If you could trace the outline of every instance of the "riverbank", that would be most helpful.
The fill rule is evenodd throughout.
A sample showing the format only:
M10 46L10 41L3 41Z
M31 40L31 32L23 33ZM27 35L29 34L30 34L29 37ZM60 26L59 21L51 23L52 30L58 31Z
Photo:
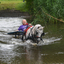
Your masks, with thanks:
M17 17L26 16L30 16L30 15L27 10L26 5L26 1L23 2L23 0L19 1L21 0L17 1L0 1L0 17Z
M0 11L3 10L8 10L6 9L15 10L20 10L22 12L27 12L26 3L26 1L23 2L23 0L19 1L0 1Z
M0 17L18 17L25 16L29 16L31 15L27 12L22 12L18 10L12 10L6 9L8 10L1 10L0 13Z

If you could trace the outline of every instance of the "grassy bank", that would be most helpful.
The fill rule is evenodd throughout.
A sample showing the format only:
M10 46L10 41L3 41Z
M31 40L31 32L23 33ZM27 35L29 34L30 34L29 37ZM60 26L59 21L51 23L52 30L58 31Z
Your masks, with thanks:
M22 12L27 12L26 4L27 3L22 1L24 0L17 0L16 1L12 0L14 1L10 0L12 1L8 0L10 1L5 0L7 1L3 0L2 1L0 0L0 10L4 10L8 9L15 10L20 10Z

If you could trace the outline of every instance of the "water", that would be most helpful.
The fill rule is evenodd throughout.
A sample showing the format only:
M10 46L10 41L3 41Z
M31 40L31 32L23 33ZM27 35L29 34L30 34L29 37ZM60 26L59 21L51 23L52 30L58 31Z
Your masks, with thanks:
M49 24L45 25L45 26L44 30L46 35L42 37L44 38L43 39L44 43L42 42L36 46L32 46L27 43L31 43L31 41L29 40L25 42L21 42L23 41L19 38L14 38L14 36L12 35L7 35L8 32L11 32L17 30L18 28L22 23L21 24L22 18L20 17L4 17L6 18L0 17L0 64L64 64L64 25L62 23L58 24L51 24L53 25Z

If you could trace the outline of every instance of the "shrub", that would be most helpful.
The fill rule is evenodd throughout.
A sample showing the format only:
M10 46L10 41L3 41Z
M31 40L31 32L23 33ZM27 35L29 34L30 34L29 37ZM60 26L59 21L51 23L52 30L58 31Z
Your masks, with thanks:
M33 22L36 23L40 21L43 22L43 21L47 21L47 22L52 20L53 21L57 20L56 21L58 20L56 19L63 19L64 15L64 0L29 0L31 1L27 0L26 0L28 9L29 10L31 14L33 14L34 19Z

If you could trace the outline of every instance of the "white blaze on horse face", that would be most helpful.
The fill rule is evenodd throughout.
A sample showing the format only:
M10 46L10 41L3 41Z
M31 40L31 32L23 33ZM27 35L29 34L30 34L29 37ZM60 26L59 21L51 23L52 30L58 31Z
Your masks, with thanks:
M39 28L38 26L37 33L38 33L37 36L40 37L41 37L41 36L43 32L43 28L45 27L40 26ZM39 41L40 41L40 38L36 39Z
M43 32L43 27L39 27L37 30L37 34L38 32L37 36L40 37Z
M43 32L43 31L40 30L37 35L39 38Z

